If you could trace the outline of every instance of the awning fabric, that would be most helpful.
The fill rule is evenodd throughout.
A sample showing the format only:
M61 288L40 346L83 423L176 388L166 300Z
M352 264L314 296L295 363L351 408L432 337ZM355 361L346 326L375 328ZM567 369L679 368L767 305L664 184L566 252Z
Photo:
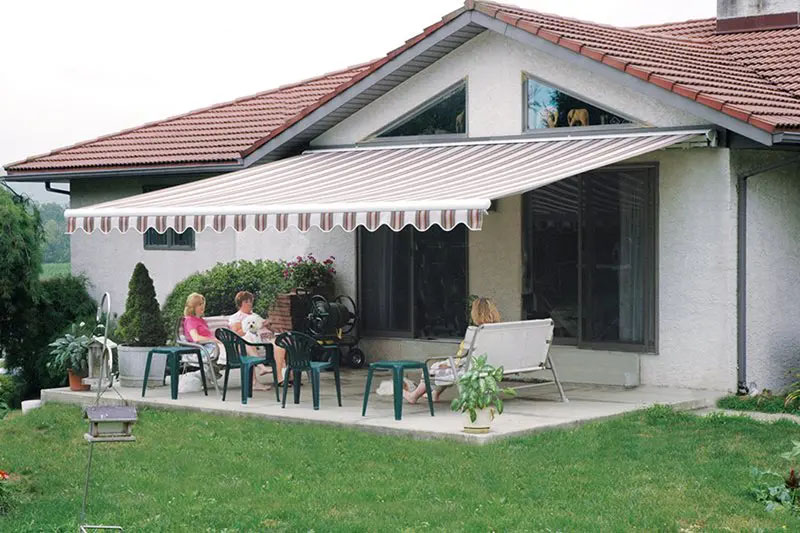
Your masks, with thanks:
M380 146L311 150L297 156L251 168L166 189L65 212L69 234L77 231L109 233L113 230L144 232L151 228L161 233L171 228L180 233L187 229L223 231L230 227L239 232L251 227L260 232L272 227L280 231L295 227L304 232L315 227L327 232L339 227L351 232L360 226L373 230L385 225L397 231L410 224L421 231L437 224L447 231L460 224L477 231L492 200L525 192L583 172L608 165L704 135L706 128L677 131L630 131L608 134L396 146Z

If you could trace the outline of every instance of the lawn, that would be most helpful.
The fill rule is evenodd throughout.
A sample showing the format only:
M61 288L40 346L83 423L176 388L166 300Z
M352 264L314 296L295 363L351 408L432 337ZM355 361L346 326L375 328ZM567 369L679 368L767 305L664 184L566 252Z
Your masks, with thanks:
M61 275L68 274L70 273L70 263L42 263L42 272L39 279L46 279Z
M744 396L732 395L721 398L717 401L717 406L721 408L744 411L756 411L768 413L787 413L796 415L800 415L800 403L796 401L785 404L785 395L760 394L755 396L743 395Z
M258 530L375 531L398 530L675 531L800 529L800 520L784 512L769 514L747 494L750 466L782 470L786 463L777 454L790 448L790 439L800 439L799 427L786 422L769 425L741 418L712 417L707 419L656 408L571 430L557 430L480 447L446 441L420 441L323 426L275 423L254 418L223 417L206 414L148 410L141 411L134 444L96 444L89 514L92 523L119 524L131 531L249 531ZM0 422L0 468L22 475L26 498L11 515L0 519L0 531L76 531L88 450L79 408L51 405L24 416L17 414Z

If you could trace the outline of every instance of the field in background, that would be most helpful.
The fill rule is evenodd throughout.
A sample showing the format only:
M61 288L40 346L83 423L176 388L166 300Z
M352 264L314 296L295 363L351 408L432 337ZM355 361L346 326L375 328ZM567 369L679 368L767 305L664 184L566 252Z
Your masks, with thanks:
M42 273L40 277L42 279L46 279L54 277L59 275L70 274L70 263L46 263L42 264Z

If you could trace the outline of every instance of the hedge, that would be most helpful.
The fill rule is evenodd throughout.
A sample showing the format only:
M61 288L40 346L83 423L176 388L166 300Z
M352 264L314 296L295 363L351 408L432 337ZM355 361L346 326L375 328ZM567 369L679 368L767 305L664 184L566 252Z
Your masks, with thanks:
M267 316L269 307L275 300L277 295L291 290L291 283L285 279L283 274L284 266L281 262L265 260L252 261L237 261L229 263L219 263L207 271L194 274L177 284L166 299L161 312L169 333L173 331L178 318L183 316L184 306L188 295L194 292L202 294L206 299L206 316L229 315L237 312L234 300L236 293L243 290L255 294L254 311L262 316Z

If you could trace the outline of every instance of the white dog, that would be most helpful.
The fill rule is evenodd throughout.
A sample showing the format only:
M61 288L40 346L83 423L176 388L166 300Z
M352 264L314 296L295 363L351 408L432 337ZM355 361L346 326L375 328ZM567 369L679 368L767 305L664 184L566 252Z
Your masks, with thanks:
M242 321L242 328L244 332L243 338L248 342L257 343L261 343L260 331L264 325L264 319L257 314L253 313L245 317Z

